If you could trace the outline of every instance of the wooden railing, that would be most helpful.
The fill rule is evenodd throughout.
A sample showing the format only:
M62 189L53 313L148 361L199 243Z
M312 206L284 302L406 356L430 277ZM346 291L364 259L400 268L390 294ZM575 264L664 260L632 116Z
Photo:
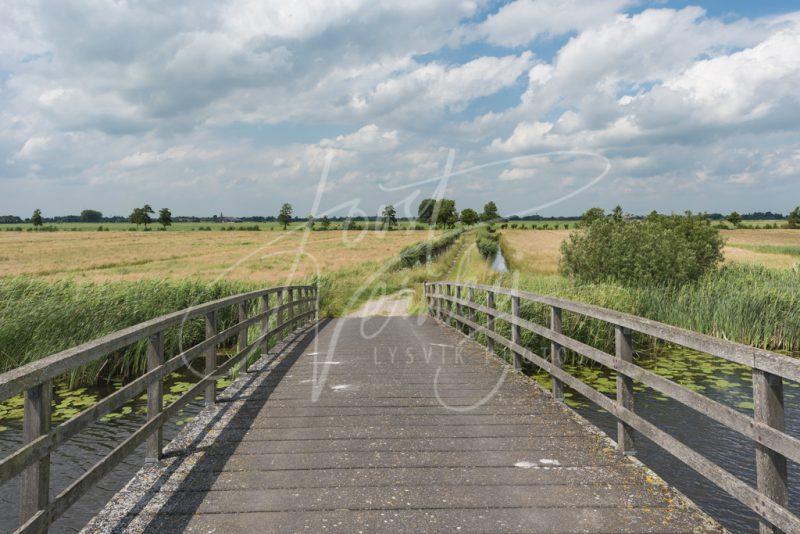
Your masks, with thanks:
M498 287L447 282L424 283L424 289L429 313L439 320L456 327L474 337L476 332L484 335L491 351L497 343L512 351L514 365L519 370L523 357L551 375L553 396L563 401L563 386L566 385L615 416L618 422L617 439L618 448L625 453L632 453L634 446L632 430L636 430L758 514L761 532L800 532L800 519L788 509L787 459L800 463L800 440L784 432L783 379L800 382L800 361L794 358L696 333L642 318L581 303ZM632 331L673 344L682 346L746 366L752 370L754 413L752 417L636 365L633 360ZM712 419L754 441L757 472L757 488L752 487L637 414L634 407L633 388L634 380ZM562 334L562 311L608 323L615 328L615 355L610 354ZM617 372L616 401L569 374L562 367L565 348ZM520 313L520 300L550 307L550 326L546 327L523 318ZM542 357L520 344L520 329L524 329L550 342L550 358ZM495 301L497 295L504 295L511 300L510 313L498 310ZM496 320L505 321L511 328L511 340L496 332ZM480 325L477 314L486 321Z
M162 451L161 427L186 404L199 395L204 394L206 406L216 401L216 380L237 366L246 371L249 357L267 347L268 343L305 322L316 319L318 314L317 286L289 286L265 289L220 299L150 320L36 361L0 375L0 402L18 394L24 394L23 445L0 462L0 485L20 474L20 532L43 532L84 494L141 444L146 441L146 458L151 461L159 459ZM51 429L50 415L53 381L75 369L110 355L145 339L147 344L148 372L73 417ZM50 456L60 445L103 417L145 392L147 396L147 421L112 451L50 501ZM205 340L164 361L165 331L202 315L205 323ZM163 378L201 357L204 365L201 379L170 405L163 406ZM237 336L236 354L217 365L217 346ZM234 307L237 323L218 333L219 311ZM259 336L248 344L248 334L251 327L257 330ZM274 327L270 328L270 317L275 317Z

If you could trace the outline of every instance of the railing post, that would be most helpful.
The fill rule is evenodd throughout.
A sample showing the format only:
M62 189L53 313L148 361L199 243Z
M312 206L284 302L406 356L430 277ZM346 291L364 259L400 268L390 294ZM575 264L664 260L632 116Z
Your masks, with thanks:
M262 354L268 352L268 340L269 336L265 334L267 334L269 330L270 311L269 304L269 293L262 296L263 308L264 313L266 314L262 322L261 331L261 336L264 336L261 349Z
M147 394L147 420L149 421L159 416L163 409L163 377L148 385ZM164 335L163 331L148 337L147 345L147 354L148 372L164 364ZM145 457L146 463L152 463L160 460L162 453L163 433L161 424L159 427L148 439Z
M448 299L450 298L450 284L446 283L444 285L444 296L443 300L444 308L444 315L443 320L448 326L451 325L451 319L450 315L451 309L451 303Z
M20 523L24 524L39 511L48 509L49 500L50 454L46 454L39 461L32 464L21 473L20 486ZM50 431L51 414L52 382L48 380L27 390L24 394L24 415L22 435L24 443L28 443Z
M781 377L758 369L752 369L754 412L754 419L784 432L785 427L783 385ZM756 443L756 458L757 488L763 495L784 507L788 507L788 489L787 462L784 456L762 445ZM759 523L759 531L763 534L781 532L778 529L762 518Z
M237 342L237 354L246 348L248 340L248 334L249 328L245 328L239 331ZM238 322L241 323L247 319L247 302L243 301L238 304ZM243 372L247 372L247 357L244 357L241 365ZM231 375L232 377L234 372L231 368Z
M276 326L279 326L283 324L284 318L286 316L285 311L283 308L284 302L284 290L280 289L277 293L277 301L276 305L277 309L276 316ZM281 331L281 337L283 334Z
M458 317L461 317L463 313L463 309L460 304L456 304L455 307L456 313ZM461 286L455 286L456 294L456 298L460 300L462 292L461 290ZM463 329L464 324L457 319L456 318L455 325L459 330Z
M315 284L313 293L314 301L314 321L317 322L319 321L319 285Z
M493 309L495 308L495 294L491 291L487 291L487 307ZM494 316L490 314L487 314L487 329L493 332L494 330ZM493 338L487 336L487 347L490 352L494 353L495 346L495 342Z
M469 287L469 300L471 305L469 309L469 318L474 324L476 316L475 311L473 307L475 303L475 292L474 287ZM469 333L469 337L474 339L476 333L475 329L468 329Z
M520 317L520 301L518 296L512 296L512 315L515 319ZM511 323L512 342L516 344L520 344L520 329L519 325ZM513 363L515 370L520 371L522 370L522 359L521 354L513 351Z
M212 311L205 314L205 330L206 340L217 334L217 316L216 311ZM204 374L207 375L213 372L216 367L216 352L217 346L214 344L206 350L205 359L205 367ZM212 377L208 379L205 390L205 405L210 406L214 404L216 400L216 378Z
M436 287L436 292L437 296L436 298L437 318L440 322L442 319L442 299L443 287L441 283L437 283L435 287Z
M551 341L551 364L555 367L559 369L563 367L563 360L564 348L559 344ZM553 332L562 334L562 309L553 306L551 309L551 322L550 327ZM563 388L563 383L557 378L551 375L552 389L552 394L556 400L563 401L564 397Z
M287 321L289 322L288 327L288 331L291 332L295 327L295 293L293 288L289 288L287 291L287 298L288 310Z
M633 362L633 352L631 331L620 326L615 326L616 359L623 361L628 362ZM616 384L617 388L617 401L618 405L629 410L634 411L634 405L633 380L619 372L617 372ZM617 430L618 437L617 442L619 450L624 454L630 455L635 454L633 432L631 427L620 421L617 422L618 432Z

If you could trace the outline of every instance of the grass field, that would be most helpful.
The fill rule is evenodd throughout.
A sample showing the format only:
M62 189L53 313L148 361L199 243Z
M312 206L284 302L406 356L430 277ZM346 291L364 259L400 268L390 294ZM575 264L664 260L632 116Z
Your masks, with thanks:
M395 255L404 247L428 238L428 232L399 230L390 232L165 232L100 232L89 234L81 232L21 232L0 233L0 277L27 275L52 279L69 278L88 281L109 281L155 279L194 279L207 280L224 279L268 284L293 280L302 280L319 273L327 273L369 261L384 261Z

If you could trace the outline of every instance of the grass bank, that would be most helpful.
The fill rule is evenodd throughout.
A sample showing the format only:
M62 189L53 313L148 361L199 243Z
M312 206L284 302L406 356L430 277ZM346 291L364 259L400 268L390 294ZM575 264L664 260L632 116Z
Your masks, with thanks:
M612 284L578 284L557 274L543 272L535 265L529 270L523 255L515 254L514 247L504 235L500 242L512 270L508 273L495 273L474 246L468 248L460 259L458 272L448 278L517 288L534 293L559 297L612 309L737 342L771 350L791 352L800 350L800 316L796 311L800 306L800 273L790 269L777 270L755 265L732 263L702 277L698 281L678 287L648 287L630 288ZM570 336L609 352L613 351L614 333L611 325L570 314L564 314L564 329ZM545 306L523 303L521 314L540 324L549 324L549 309ZM543 351L550 345L527 333L523 333L523 342L533 349ZM507 311L511 308L510 298L498 297L497 306ZM510 335L510 325L498 320L496 327L505 334ZM645 348L647 344L638 343L637 347Z

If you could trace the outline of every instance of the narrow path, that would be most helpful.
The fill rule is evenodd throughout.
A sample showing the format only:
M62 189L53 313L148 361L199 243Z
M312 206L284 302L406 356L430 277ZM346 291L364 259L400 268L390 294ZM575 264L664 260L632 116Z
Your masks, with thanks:
M318 531L607 532L665 532L718 531L717 525L646 469L619 455L603 436L524 377L462 335L425 317L377 317L368 319L345 318L328 322L315 337L309 333L272 360L266 358L233 384L219 404L191 424L161 466L146 467L87 528L87 532L255 532Z

